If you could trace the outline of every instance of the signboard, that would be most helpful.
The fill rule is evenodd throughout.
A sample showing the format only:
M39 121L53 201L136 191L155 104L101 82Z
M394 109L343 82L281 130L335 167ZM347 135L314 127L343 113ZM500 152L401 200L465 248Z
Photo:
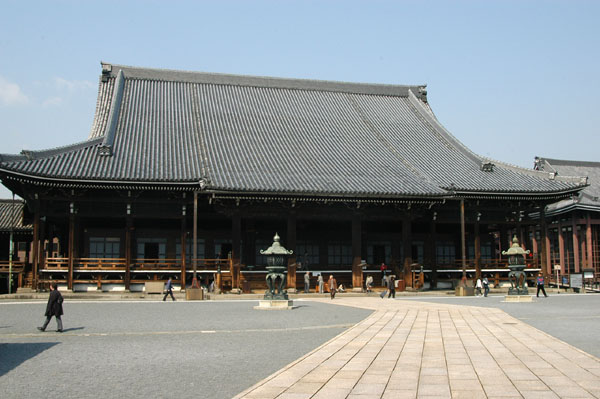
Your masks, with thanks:
M594 269L584 269L583 272L583 278L586 279L593 279L594 277Z
M583 275L581 274L570 274L570 284L571 288L583 288Z
M559 265L554 265L554 269L555 271L559 271L561 270L561 266Z

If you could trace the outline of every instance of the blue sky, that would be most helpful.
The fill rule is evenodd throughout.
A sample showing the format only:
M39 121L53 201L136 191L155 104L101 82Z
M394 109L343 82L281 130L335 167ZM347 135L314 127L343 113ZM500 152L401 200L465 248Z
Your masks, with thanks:
M475 153L530 169L534 156L599 162L600 107L600 1L509 1L326 1L53 1L1 0L0 23L0 153L19 153L22 149L41 150L86 140L95 110L100 61L137 66L198 71L389 84L427 84L429 102L441 123ZM9 192L1 188L0 197L9 197Z

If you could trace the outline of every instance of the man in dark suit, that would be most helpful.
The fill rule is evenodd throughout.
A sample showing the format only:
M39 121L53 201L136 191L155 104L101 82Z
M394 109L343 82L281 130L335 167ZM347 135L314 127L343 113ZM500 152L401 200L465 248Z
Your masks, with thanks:
M56 319L57 323L57 332L63 332L63 329L61 317L63 314L63 307L62 309L63 298L57 288L57 284L53 283L50 288L51 290L45 313L46 319L42 327L38 327L38 330L44 331L49 323L53 315Z
M389 291L388 298L395 298L395 275L390 275L388 279L388 289Z

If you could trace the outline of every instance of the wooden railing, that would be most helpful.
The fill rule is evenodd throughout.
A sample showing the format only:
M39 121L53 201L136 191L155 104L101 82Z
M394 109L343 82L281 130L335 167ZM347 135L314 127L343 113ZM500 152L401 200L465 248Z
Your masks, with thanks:
M133 271L146 271L150 272L155 271L181 271L181 261L178 259L136 259L134 263L132 263L130 270Z
M81 271L103 271L126 270L126 263L124 258L76 258L73 263L76 270ZM68 271L69 262L69 258L47 258L45 266L43 269L47 271Z
M216 272L219 270L223 273L228 273L230 270L232 261L228 259L197 259L197 271L211 271ZM187 265L187 271L188 273L193 270L193 263L191 260Z
M105 271L126 270L126 258L76 258L73 263L75 271ZM130 266L130 271L180 271L182 266L181 259L136 259ZM227 259L197 259L197 270L201 272L211 271L216 273L219 269L224 274L230 272L232 260ZM47 258L43 270L51 272L55 271L59 272L68 271L69 263L69 258ZM186 265L186 271L189 272L193 270L193 265L192 261L188 261ZM13 262L13 267L18 267L23 268L23 262ZM0 262L0 270L2 270L5 263L8 269L8 262L4 262Z
M508 270L508 261L505 259L499 260L493 259L495 260L482 260L480 263L480 270L493 269L504 269ZM458 259L454 263L450 264L438 264L437 271L462 269L462 260ZM527 258L525 264L526 262L526 268L540 268L540 262L539 258ZM466 265L467 269L475 269L475 259L466 259Z
M14 261L12 262L12 266L10 265L8 260L4 260L0 261L0 272L4 273L8 273L10 268L12 268L12 273L19 273L23 271L24 269L25 263L20 261Z

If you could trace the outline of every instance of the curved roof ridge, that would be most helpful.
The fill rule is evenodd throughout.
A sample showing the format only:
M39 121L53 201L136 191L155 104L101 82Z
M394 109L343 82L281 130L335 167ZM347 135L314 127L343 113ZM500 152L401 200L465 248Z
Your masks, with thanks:
M101 144L105 137L100 137L69 145L43 150L36 151L32 150L22 150L20 155L0 154L0 161L10 161L31 160L51 157L65 153L78 150L96 145Z
M512 170L519 173L526 174L531 176L557 180L566 182L577 183L583 186L587 185L587 176L572 176L560 175L553 167L553 171L540 170L530 169L516 165L501 161L496 160L488 157L483 157L483 159L492 162L496 165L499 165L507 169Z
M590 161L565 160L560 159L541 157L537 157L542 161L550 165L576 166L583 167L600 167L600 162Z
M426 94L418 89L427 85L394 85L378 83L366 83L308 79L229 74L194 71L187 71L127 66L102 62L103 68L108 69L110 76L116 77L120 70L124 72L126 78L133 79L141 79L225 85L275 88L343 92L362 94L381 95L406 97L410 91L420 98L425 98Z
M461 142L439 122L430 106L425 104L411 91L408 97L410 101L415 107L422 117L432 126L435 131L464 155L471 160L477 165L481 167L482 163L482 157L473 152Z

